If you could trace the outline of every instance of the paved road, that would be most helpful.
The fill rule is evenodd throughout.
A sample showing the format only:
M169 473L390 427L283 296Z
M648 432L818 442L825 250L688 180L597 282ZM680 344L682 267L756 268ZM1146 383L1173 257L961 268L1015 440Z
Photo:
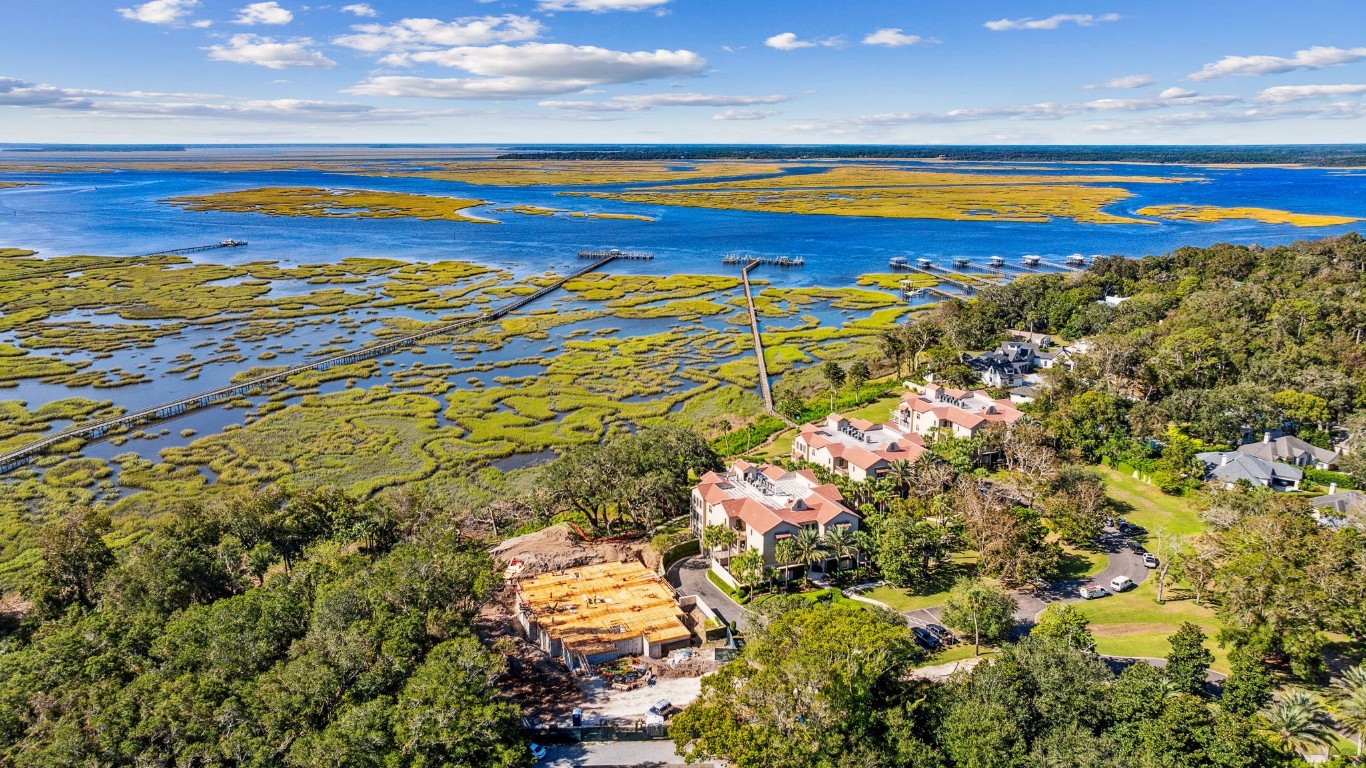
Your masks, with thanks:
M1016 617L1023 631L1033 626L1039 614L1050 604L1079 602L1081 598L1076 590L1086 583L1094 582L1104 585L1108 590L1111 579L1121 575L1127 576L1137 584L1147 578L1149 570L1143 565L1141 556L1125 547L1125 539L1112 529L1106 529L1100 542L1100 549L1109 557L1106 568L1094 576L1063 581L1036 590L1015 592L1018 603ZM922 626L929 623L938 623L942 606L903 612L909 624Z
M676 755L674 743L670 740L654 740L650 741L626 741L592 742L562 745L546 745L548 754L540 764L552 768L568 768L579 766L634 768L638 766L649 768L710 768L713 764L707 763L685 766L682 758Z
M706 575L708 568L706 559L702 556L695 556L675 563L668 571L667 578L681 595L699 595L723 620L736 623L742 633L749 628L749 611L737 604L711 582Z

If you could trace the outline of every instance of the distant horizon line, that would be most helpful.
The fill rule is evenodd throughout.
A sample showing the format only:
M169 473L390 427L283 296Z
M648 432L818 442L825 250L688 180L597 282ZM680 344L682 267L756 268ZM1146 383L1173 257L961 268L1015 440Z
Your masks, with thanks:
M1026 148L1033 149L1056 148L1060 149L1075 148L1101 149L1110 148L1285 148L1366 147L1366 142L1241 144L1235 143L1126 143L1122 144L1038 143L1015 144L1007 143L913 143L825 142L805 143L783 142L469 142L234 142L192 143L170 142L73 143L57 142L0 142L0 151L57 149L136 148L155 150L210 147L226 148L277 147L363 147L386 148L421 147L584 147L601 148L624 147L771 147L912 148L916 149L937 148Z

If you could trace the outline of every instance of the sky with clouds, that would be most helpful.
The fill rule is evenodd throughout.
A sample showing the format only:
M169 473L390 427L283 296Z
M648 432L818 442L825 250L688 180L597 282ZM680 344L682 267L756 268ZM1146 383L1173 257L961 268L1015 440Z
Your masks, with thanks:
M281 0L9 0L0 10L0 142L414 142L1113 143L1321 143L1366 141L1366 3L1361 0L1117 0L1113 2L854 0L381 0L324 3Z

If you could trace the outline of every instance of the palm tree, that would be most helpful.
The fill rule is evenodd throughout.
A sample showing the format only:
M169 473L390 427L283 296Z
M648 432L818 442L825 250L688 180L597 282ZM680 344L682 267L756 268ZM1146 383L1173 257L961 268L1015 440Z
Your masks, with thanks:
M1263 725L1262 732L1272 742L1287 752L1302 755L1317 747L1326 747L1331 744L1332 730L1325 724L1322 710L1316 699L1310 693L1300 690L1292 690L1283 695L1279 701L1275 701L1262 713Z
M830 554L836 558L836 572L841 571L844 558L854 556L857 551L854 545L853 535L847 526L838 526L828 529L824 537L825 545Z
M915 470L910 462L903 460L891 462L885 476L903 496L908 492L915 479Z
M1366 666L1358 666L1347 669L1341 679L1333 682L1331 709L1335 720L1339 725L1355 734L1358 758L1362 755L1363 734L1366 733Z
M798 561L799 554L797 551L795 541L791 538L786 538L778 541L774 548L774 558L778 567L782 570L785 583L790 580L790 566Z
M820 562L825 558L825 546L821 536L812 528L803 528L796 536L788 540L793 542L794 552L796 554L795 563L806 566L803 570L805 576L809 581L809 566L815 563Z

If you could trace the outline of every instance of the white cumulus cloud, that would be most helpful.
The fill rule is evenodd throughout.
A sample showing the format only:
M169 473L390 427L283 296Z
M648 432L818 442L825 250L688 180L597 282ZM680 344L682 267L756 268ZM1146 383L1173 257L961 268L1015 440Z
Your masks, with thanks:
M477 78L432 78L397 76L375 76L347 90L351 93L366 95L408 96L456 99L489 99L528 98L572 93L596 86L696 75L706 67L706 59L688 50L618 51L592 46L574 46L566 44L525 43L520 45L469 46L385 57L399 62L427 63L465 70Z
M1099 23L1117 21L1122 17L1116 13L1107 13L1102 15L1084 14L1058 14L1042 19L1025 18L1017 19L1003 19L987 22L983 25L988 29L995 31L1024 30L1051 30L1056 29L1064 24L1071 23L1081 26L1093 26Z
M267 2L260 2L252 3L239 10L239 15L233 23L243 25L253 25L257 24L272 25L282 25L290 23L294 18L292 12L282 7L272 0Z
M273 69L298 68L332 68L337 64L319 52L309 48L314 42L308 38L301 38L280 42L268 37L251 34L237 34L229 38L227 45L215 45L208 48L210 59L219 61L254 64Z
M466 17L450 21L426 18L406 18L392 24L365 24L352 26L353 34L340 36L331 40L334 44L369 53L431 50L442 47L479 45L535 39L544 29L540 22L527 16L504 15L500 16Z
M1101 83L1091 84L1084 87L1091 89L1102 88L1111 89L1129 89L1142 87L1150 85L1154 82L1153 78L1146 74L1133 74L1112 78Z
M660 9L671 0L541 0L538 7L544 11L584 11L597 13L615 11L637 11L651 9Z
M733 121L761 120L779 114L778 110L744 109L732 108L713 115L712 120Z
M378 15L376 10L367 3L357 3L346 5L341 7L341 12L349 13L358 17L363 17L370 18Z
M785 32L771 36L765 40L765 45L778 50L789 51L814 47L838 47L843 45L843 39L839 37L832 37L809 40L801 40L794 32Z
M1260 102L1277 103L1282 103L1327 97L1352 96L1366 94L1366 84L1328 84L1318 85L1278 86L1265 89L1258 95L1256 100Z
M198 5L198 0L151 0L131 8L119 8L119 13L125 18L146 23L157 24L174 24L191 13L193 8Z
M901 28L883 28L865 36L861 42L865 45L880 45L894 47L909 46L924 43L930 43L935 41L916 35L903 33Z
M604 101L543 101L540 106L572 111L591 112L609 112L642 111L660 107L687 106L716 107L721 106L740 106L774 104L787 101L790 97L783 95L726 95L691 93L658 93L616 96Z
M1347 49L1325 46L1315 46L1308 49L1297 51L1293 56L1285 57L1266 55L1240 56L1227 56L1215 62L1206 65L1199 71L1188 76L1187 80L1198 81L1228 76L1251 76L1280 73L1303 69L1319 69L1366 59L1366 47Z

